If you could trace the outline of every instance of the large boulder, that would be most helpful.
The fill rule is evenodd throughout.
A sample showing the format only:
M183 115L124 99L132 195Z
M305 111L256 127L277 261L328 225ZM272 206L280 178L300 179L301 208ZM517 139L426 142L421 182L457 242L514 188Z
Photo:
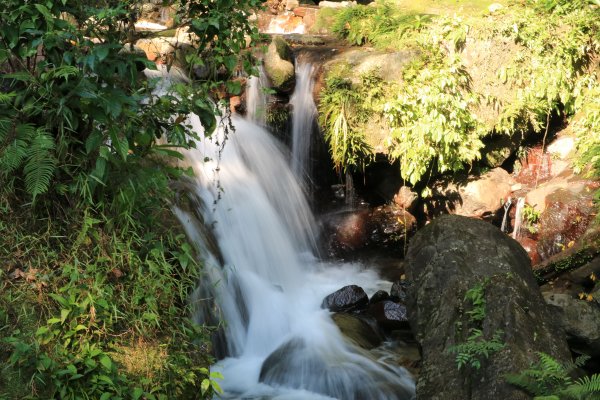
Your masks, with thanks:
M418 232L412 240L406 258L406 277L409 282L407 303L411 328L422 348L423 364L417 383L417 398L430 400L467 399L530 399L527 395L505 381L505 374L522 371L537 360L536 352L546 352L561 362L571 360L563 330L555 324L542 297L531 269L528 256L519 244L486 222L449 214L438 218ZM473 329L480 329L487 344L496 334L504 346L486 357L474 355L480 363L479 369L469 364L461 369L457 368L457 355L452 350L453 346L466 343ZM483 300L483 313L476 317L468 313L475 310L475 305L464 297L467 292L479 286ZM475 347L484 345L480 340L472 342Z
M295 81L295 73L292 50L285 40L280 36L274 36L269 46L264 59L264 65L266 73L270 80L274 89L283 93L289 93L293 90Z
M450 213L469 217L484 218L495 215L512 192L512 186L515 182L508 172L501 168L494 168L483 175L479 177L470 177L465 180L456 182L441 182L434 185L432 198L429 202L428 210L435 214L440 213Z
M353 343L358 346L365 349L372 349L380 345L383 340L383 338L376 326L367 322L365 319L357 315L344 313L337 313L332 315L332 319L336 324L344 336Z

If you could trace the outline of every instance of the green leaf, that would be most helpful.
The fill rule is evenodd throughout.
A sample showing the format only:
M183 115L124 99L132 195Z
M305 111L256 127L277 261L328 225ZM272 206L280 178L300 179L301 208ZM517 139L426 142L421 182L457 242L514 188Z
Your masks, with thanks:
M50 12L47 7L42 4L36 3L38 4L34 4L35 8L42 14L47 21L48 22L52 21L53 20L53 16Z
M99 361L106 370L111 370L112 368L112 362L110 358L108 356L104 355L100 357Z
M127 158L129 150L129 145L128 141L126 137L119 135L115 129L111 130L110 135L113 147L120 156L124 162Z

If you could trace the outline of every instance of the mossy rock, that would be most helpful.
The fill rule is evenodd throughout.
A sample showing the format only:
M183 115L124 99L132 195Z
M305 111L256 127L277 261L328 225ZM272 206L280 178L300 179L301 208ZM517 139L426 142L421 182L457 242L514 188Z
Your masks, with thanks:
M287 42L280 36L274 36L271 42L264 60L264 64L266 72L272 84L272 88L281 93L290 93L293 91L295 82L295 71L293 61L293 54L291 49Z

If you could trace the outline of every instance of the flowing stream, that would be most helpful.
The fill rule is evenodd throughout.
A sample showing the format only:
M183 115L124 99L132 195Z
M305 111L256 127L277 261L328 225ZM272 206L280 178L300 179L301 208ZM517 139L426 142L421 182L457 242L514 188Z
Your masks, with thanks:
M246 101L247 119L263 127L266 127L266 115L268 100L268 96L265 90L266 90L269 84L268 79L264 70L262 63L259 67L259 72L258 76L252 76L248 79L246 91Z
M317 111L313 96L314 80L314 68L311 63L298 61L296 67L296 88L290 100L292 107L292 170L299 179L303 180L310 176L311 172L309 162L311 140L317 114Z
M390 283L381 280L376 273L360 265L323 263L316 256L316 224L296 177L288 165L286 151L270 134L256 124L235 116L231 120L236 132L229 132L222 126L212 137L199 141L196 148L185 153L185 163L194 169L196 178L188 184L190 196L196 200L197 208L174 207L174 211L204 258L204 276L192 300L196 310L194 317L198 323L224 322L220 336L214 341L220 360L212 369L221 371L225 378L221 383L224 399L335 399L352 400L367 399L406 400L414 398L414 383L408 372L400 367L387 364L369 353L356 347L345 340L327 311L320 308L321 301L328 294L347 284L360 284L369 295L382 288L389 289ZM190 122L198 132L203 132L198 117L192 115Z

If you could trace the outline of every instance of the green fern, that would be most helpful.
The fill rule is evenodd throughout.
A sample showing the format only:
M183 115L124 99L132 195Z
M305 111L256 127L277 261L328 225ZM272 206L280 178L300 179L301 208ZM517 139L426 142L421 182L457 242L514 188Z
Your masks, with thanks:
M28 154L28 158L24 167L25 179L25 185L27 192L33 196L33 201L39 195L45 193L48 189L56 167L56 161L53 156L51 151L55 149L55 143L52 137L42 130L38 130L38 134L32 140Z
M590 400L600 398L600 375L596 374L573 381L571 375L576 369L581 367L590 358L587 356L580 356L574 362L564 363L559 362L551 356L545 353L539 352L538 354L539 362L528 369L522 371L518 374L511 374L506 377L507 382L523 389L527 392L533 395L535 400L554 400L567 399Z

